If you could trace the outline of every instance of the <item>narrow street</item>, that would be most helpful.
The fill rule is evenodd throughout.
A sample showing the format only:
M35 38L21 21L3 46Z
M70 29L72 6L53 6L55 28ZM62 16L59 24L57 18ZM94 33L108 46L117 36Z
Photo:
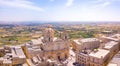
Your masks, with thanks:
M75 61L75 54L71 48L70 47L70 52L69 50L70 55L68 59L68 62L67 66L73 66L73 64Z

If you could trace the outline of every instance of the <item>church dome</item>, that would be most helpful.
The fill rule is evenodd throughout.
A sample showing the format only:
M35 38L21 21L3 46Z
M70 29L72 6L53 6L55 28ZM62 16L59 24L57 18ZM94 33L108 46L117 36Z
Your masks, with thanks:
M45 32L53 32L55 31L51 28L45 28Z

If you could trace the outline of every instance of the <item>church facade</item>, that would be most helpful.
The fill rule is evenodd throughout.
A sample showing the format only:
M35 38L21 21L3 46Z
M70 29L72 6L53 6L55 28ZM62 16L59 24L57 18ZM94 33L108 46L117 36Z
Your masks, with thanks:
M66 32L62 32L60 33L60 37L54 37L54 30L51 28L45 28L43 31L43 37L37 38L39 39L34 39L27 43L23 46L23 49L27 57L28 58L32 58L36 56L38 56L43 59L49 59L60 60L64 60L68 58L69 52L69 45L68 34Z

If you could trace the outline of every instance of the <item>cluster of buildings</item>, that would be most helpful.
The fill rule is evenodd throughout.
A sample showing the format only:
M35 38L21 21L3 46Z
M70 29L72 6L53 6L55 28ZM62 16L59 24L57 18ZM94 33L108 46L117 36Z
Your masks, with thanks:
M66 60L69 56L69 42L68 38L69 38L67 33L64 31L65 32L60 32L60 37L54 37L54 30L51 28L45 28L43 31L43 37L37 38L39 39L34 39L28 42L27 43L20 46L6 46L0 49L0 52L4 54L1 58L0 56L0 66L20 66L18 65L23 66L62 66L66 64L65 62Z
M107 37L104 36L100 38L102 39L93 38L79 39L73 40L72 44L73 46L74 51L75 49L76 57L76 62L81 65L84 66L107 66L108 62L109 63L112 58L118 51L119 53L120 47L120 43L119 45L120 39L120 34L117 34ZM116 66L120 66L118 63ZM111 65L109 64L108 66L109 66Z
M11 66L16 65L14 66L20 65L24 65L26 61L26 56L25 56L23 51L21 47L17 46L6 46L2 48L0 48L0 53L3 53L5 55L2 57L0 57L0 66Z
M0 66L67 66L67 63L70 61L66 62L66 60L70 57L69 53L70 47L71 44L73 51L74 49L75 55L75 62L81 66L120 66L120 46L120 34L116 34L111 36L106 36L108 37L103 36L98 39L99 38L88 38L80 39L68 40L69 36L68 36L67 32L60 32L60 37L54 37L54 30L51 28L45 28L43 31L43 36L37 39L34 39L28 42L27 43L20 46L5 46L1 48L0 49L0 54L2 53L3 56L0 57Z

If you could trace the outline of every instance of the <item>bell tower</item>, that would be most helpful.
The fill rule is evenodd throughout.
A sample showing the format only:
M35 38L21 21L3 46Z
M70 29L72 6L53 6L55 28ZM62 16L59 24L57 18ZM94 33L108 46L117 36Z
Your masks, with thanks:
M68 35L67 31L64 31L60 33L60 38L64 40L68 40L69 39L69 35Z
M53 42L54 36L54 30L50 27L48 27L44 29L43 32L43 37L44 37L43 41L46 42Z

